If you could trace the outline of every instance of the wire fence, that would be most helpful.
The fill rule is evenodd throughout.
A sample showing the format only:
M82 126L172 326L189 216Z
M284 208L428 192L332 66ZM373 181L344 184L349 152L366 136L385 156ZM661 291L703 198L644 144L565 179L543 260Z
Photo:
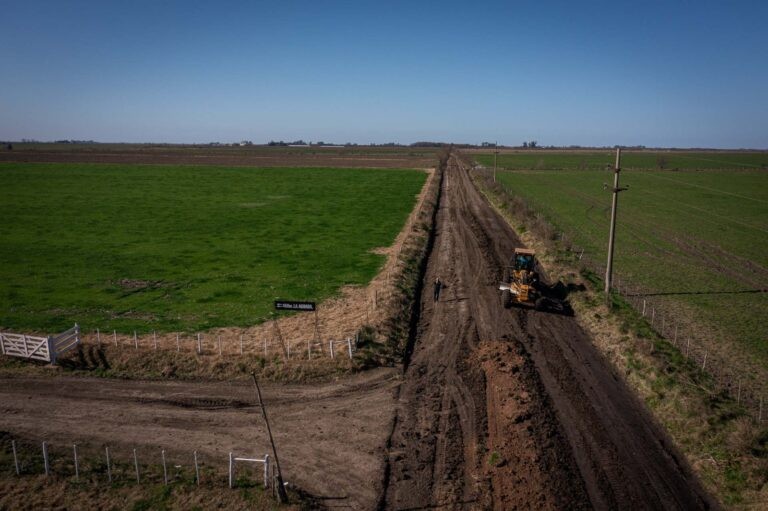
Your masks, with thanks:
M714 339L701 335L702 328L698 328L688 315L680 312L654 294L654 290L639 284L614 271L612 291L618 295L640 315L655 334L673 347L694 366L711 377L713 392L722 392L736 401L759 423L767 419L765 382L751 374L732 360L726 359L713 349L715 345ZM542 213L532 210L525 201L517 206L526 209L524 216L532 218L534 226L527 226L538 235L557 244L557 248L564 251L564 257L569 263L574 263L591 272L601 279L605 276L606 267L602 256L591 252L577 243L568 233L555 232ZM512 200L513 196L508 189L494 182L491 169L475 169L475 173L484 181L487 188ZM641 339L637 342L650 342Z
M275 494L276 477L275 466L266 450L257 453L237 452L220 453L216 455L204 454L196 450L191 452L144 445L135 447L85 444L87 443L53 444L45 440L37 444L14 439L3 442L0 472L19 477L42 475L52 478L67 479L78 482L88 481L98 485L110 485L114 483L153 484L171 485L176 484L216 487L258 486Z

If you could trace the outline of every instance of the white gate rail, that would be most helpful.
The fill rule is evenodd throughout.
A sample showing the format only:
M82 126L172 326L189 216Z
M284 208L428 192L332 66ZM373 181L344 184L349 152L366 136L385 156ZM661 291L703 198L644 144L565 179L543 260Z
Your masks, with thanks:
M48 362L55 364L58 357L65 352L77 345L80 341L80 327L76 324L70 329L55 336L41 337L5 332L0 332L0 351L5 355Z
M263 475L263 483L265 489L269 487L269 479L270 457L267 453L263 459L253 458L235 457L231 451L229 454L229 487L233 489L235 478L235 462L239 461L243 462L262 463L264 472Z

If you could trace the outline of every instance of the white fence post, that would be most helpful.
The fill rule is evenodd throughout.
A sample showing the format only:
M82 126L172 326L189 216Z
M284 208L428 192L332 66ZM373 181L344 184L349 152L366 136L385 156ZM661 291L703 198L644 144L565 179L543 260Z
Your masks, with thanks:
M180 352L180 342L179 335L177 332L176 336L177 352Z
M134 331L134 343L136 351L138 349L138 345L137 334L135 330Z
M157 350L157 340L156 333L153 329L153 344L154 350Z
M116 330L113 330L113 339L115 347L119 346L118 345L118 343L116 335Z
M97 337L97 343L100 350L102 346L100 335L100 332L98 328L96 329Z
M229 489L233 488L233 475L234 469L233 458L233 454L231 451L229 454Z
M240 355L244 354L243 353L243 334L240 334Z
M333 360L334 357L334 351L333 340L329 340L329 349L330 355Z
M352 346L351 339L349 336L347 339L349 358L352 359L353 357L352 350Z
M42 447L44 462L45 473L47 477L48 476L50 475L50 468L48 451L47 446L47 442L44 441L42 444Z
M197 342L198 350L198 354L201 354L202 352L202 348L201 335L199 332L197 335Z
M266 360L267 356L267 341L266 336L263 340L264 353L264 357Z
M134 447L133 452L134 461L136 478L137 483L140 483L140 475L136 449Z
M168 485L167 466L166 467L165 449L161 450L161 454L163 470L164 482L165 485Z
M707 351L705 351L705 354L703 359L702 370L703 371L705 370L707 357Z
M109 482L112 482L111 465L108 446L106 446L105 449L106 457L107 473Z
M219 356L223 355L222 354L221 336L219 335L217 336L218 348Z
M78 462L77 445L73 443L73 455L74 459L75 475L76 480L79 480L79 466Z
M200 484L200 479L198 461L197 455L197 451L194 451L193 454L195 470L196 483L198 487Z
M647 300L643 299L642 314L643 317L645 317L646 307L646 301Z
M13 452L14 464L17 477L20 473L18 458L16 446L16 441L12 439L12 450Z
M269 476L270 458L268 454L266 454L264 460L264 487L265 489L269 487Z
M308 338L307 343L308 355L308 359L311 360L311 348L310 341Z

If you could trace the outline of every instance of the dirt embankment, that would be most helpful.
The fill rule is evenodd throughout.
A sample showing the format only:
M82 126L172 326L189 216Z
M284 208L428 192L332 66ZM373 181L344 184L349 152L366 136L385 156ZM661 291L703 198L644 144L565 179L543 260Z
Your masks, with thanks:
M458 509L574 508L703 509L715 506L662 431L623 382L614 375L573 318L529 310L504 310L496 287L503 265L520 241L500 216L481 198L458 161L453 159L444 181L434 250L428 263L427 283L439 276L447 285L436 302L430 292L422 298L418 336L399 396L397 415L390 443L389 480L379 508L392 509L439 507Z

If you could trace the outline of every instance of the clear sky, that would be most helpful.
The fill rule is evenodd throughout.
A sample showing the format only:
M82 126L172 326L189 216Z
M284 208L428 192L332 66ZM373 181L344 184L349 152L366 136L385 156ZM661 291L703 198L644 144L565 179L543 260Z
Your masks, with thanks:
M0 0L0 139L91 139L99 141L150 142L267 141L274 139L369 143L433 140L476 143L490 141L514 145L533 139L544 145L632 145L689 147L768 148L768 1L527 1L523 2L315 1L74 1Z

